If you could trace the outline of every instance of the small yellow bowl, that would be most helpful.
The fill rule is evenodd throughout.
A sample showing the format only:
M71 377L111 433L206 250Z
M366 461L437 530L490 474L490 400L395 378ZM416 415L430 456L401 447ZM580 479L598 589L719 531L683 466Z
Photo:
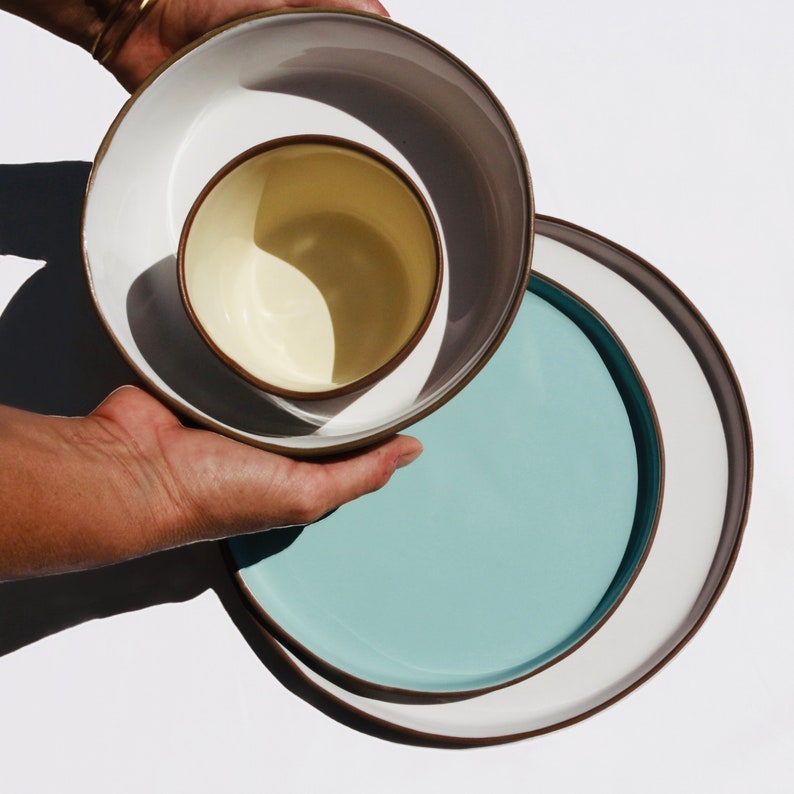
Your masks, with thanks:
M443 269L438 230L428 204L414 183L395 165L380 154L357 143L330 136L305 135L277 139L248 150L221 169L196 199L183 228L177 257L179 286L187 313L208 345L227 365L258 387L289 398L318 399L348 393L375 383L405 359L427 329L439 296Z

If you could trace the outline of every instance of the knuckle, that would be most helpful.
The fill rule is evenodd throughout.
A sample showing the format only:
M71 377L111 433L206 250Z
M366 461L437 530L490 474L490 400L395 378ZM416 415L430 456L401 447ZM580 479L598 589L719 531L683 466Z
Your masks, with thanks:
M295 524L307 524L316 520L330 509L328 490L324 484L320 483L308 488L300 489L296 494L292 502L290 513Z

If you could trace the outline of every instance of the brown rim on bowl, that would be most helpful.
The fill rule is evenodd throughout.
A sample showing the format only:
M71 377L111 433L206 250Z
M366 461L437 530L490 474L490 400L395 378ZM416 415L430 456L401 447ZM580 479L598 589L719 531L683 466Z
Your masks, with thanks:
M300 134L265 141L243 152L221 168L204 187L189 211L180 236L177 254L177 277L180 296L188 317L206 344L224 364L258 388L281 397L308 400L319 400L350 394L373 385L395 370L413 351L426 332L435 313L442 287L444 262L438 226L427 200L413 179L401 168L380 152L355 141L332 135ZM330 389L307 391L286 388L264 380L250 372L220 347L201 321L192 303L186 281L185 262L185 251L195 218L210 194L224 179L239 167L258 156L296 144L322 144L365 155L391 172L417 201L427 223L433 243L435 274L430 299L423 311L422 320L395 354L373 370L362 376Z

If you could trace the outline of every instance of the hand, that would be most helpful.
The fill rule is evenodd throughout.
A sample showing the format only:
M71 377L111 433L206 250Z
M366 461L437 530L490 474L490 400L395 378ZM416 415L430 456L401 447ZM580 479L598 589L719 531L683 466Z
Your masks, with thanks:
M245 445L208 431L184 428L170 411L145 392L130 386L117 390L86 418L45 417L0 406L0 509L5 520L0 538L0 580L97 566L196 541L310 522L343 503L384 486L396 469L416 459L422 451L419 441L401 435L363 452L321 462L299 462Z
M223 24L254 13L282 8L294 8L318 6L344 8L384 15L388 13L378 0L324 0L320 3L315 0L160 0L136 27L120 49L105 65L129 91L135 90L152 71L177 51L202 35Z
M398 467L413 461L421 452L421 444L413 438L399 436L363 452L321 462L297 462L206 431L184 428L170 411L146 393L129 386L116 391L86 418L46 417L0 405L0 580L97 566L191 542L288 525L309 523L337 506L383 486ZM316 0L160 0L106 63L126 88L134 89L172 53L221 24L258 11L314 5ZM21 16L90 50L114 2L85 3L80 0L0 0L0 8ZM323 5L386 14L378 0L323 0Z

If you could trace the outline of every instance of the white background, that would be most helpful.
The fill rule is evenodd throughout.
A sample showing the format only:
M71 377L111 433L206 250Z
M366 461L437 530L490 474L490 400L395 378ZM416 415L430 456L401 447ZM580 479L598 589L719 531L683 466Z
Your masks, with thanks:
M586 791L603 792L790 792L794 786L794 504L790 448L794 439L794 326L791 307L794 286L794 7L787 1L689 0L648 3L624 0L537 2L391 0L391 16L429 36L462 58L490 84L516 123L530 162L538 211L578 223L631 249L665 272L701 310L723 343L743 385L753 425L756 456L754 497L742 550L729 585L704 627L684 651L645 686L600 715L554 734L500 747L455 752L398 745L360 733L331 719L283 687L252 652L212 590L187 594L171 603L125 611L56 631L0 657L0 788L5 792L209 792L253 790L288 792ZM82 52L6 15L0 15L0 163L91 159L126 94ZM18 282L6 275L1 287L12 293Z

